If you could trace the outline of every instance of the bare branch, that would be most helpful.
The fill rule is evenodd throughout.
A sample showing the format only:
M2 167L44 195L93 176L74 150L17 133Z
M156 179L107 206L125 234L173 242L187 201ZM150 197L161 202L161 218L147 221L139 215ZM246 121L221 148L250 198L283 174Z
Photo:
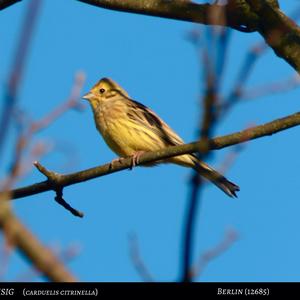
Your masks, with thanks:
M275 1L268 0L264 1L258 0L246 0L253 12L257 15L259 19L257 31L262 35L268 45L273 49L277 56L281 57L286 61L299 73L300 71L300 29L295 22L281 11L278 6L273 3Z
M212 4L198 4L191 1L173 0L174 1L166 0L97 0L79 0L79 1L103 8L126 12L134 13L153 16L173 19L192 22L209 25L213 25L228 26L234 29L244 32L252 32L256 30L256 24L257 18L255 14L252 14L245 2L240 0L229 0L227 5L220 5L216 3ZM213 16L226 16L223 18L210 17Z
M300 112L281 118L265 124L257 126L235 133L211 139L208 142L210 150L216 150L224 148L274 134L288 129L300 125ZM132 158L127 158L113 164L113 166L109 163L100 166L77 172L59 176L59 186L64 187L82 182L130 168L132 164ZM190 153L201 152L207 144L202 141L198 141L193 143L169 147L159 151L145 153L140 157L139 162L141 165L174 156ZM10 191L10 198L15 199L29 196L48 191L53 190L52 184L48 180L20 188L15 189Z
M18 2L23 1L21 0L0 0L0 10L4 9Z

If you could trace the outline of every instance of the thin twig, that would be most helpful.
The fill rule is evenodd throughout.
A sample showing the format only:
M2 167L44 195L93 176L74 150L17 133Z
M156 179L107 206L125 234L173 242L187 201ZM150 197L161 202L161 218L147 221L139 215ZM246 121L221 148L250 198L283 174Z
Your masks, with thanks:
M69 98L59 106L56 108L51 112L39 120L32 122L29 131L31 135L39 132L50 125L51 124L65 113L71 109L78 109L82 111L83 107L79 101L80 95L83 85L85 81L85 73L84 73L80 71L75 74L75 76L74 81Z
M264 97L278 93L282 93L287 92L300 86L300 77L298 73L297 73L285 80L281 80L274 82L269 83L261 86L250 88L252 89L245 90L241 92L241 96L242 100L249 100L256 99L259 97Z
M268 48L265 43L259 42L250 48L244 59L243 63L242 63L238 73L236 81L227 98L223 102L220 108L219 114L224 115L233 105L239 101L243 92L244 87L252 72L257 61Z
M235 162L237 158L244 149L247 144L240 144L233 147L232 146L232 151L229 151L225 157L223 161L219 167L217 168L221 174L225 174L232 166L234 162Z
M200 276L203 272L208 263L228 250L238 238L238 234L235 230L231 229L225 233L225 235L222 241L217 245L201 254L196 263L191 269L190 271L191 275L190 276L194 278Z
M129 235L129 252L131 260L137 272L143 281L147 282L151 282L155 281L153 277L149 271L147 267L140 254L138 239L136 235L136 234L133 233Z
M61 188L59 189L57 189L56 192L55 201L67 210L73 215L77 217L83 218L84 214L84 213L74 208L68 203L64 200L63 195L63 189Z
M63 195L63 188L59 183L60 177L61 175L57 173L50 171L43 166L38 162L34 162L34 166L43 174L47 177L49 183L53 186L53 190L55 191L56 195L54 199L55 201L75 216L82 218L84 215L82 212L77 210L71 206L64 200Z

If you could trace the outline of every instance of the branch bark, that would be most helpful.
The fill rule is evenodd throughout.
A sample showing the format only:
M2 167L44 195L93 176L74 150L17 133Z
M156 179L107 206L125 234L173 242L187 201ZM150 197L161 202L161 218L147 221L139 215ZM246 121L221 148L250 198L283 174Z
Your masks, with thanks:
M21 0L0 0L0 10L4 9L18 2L23 1Z
M245 0L229 0L228 5L210 4L198 4L191 1L177 0L169 1L171 0L121 0L77 0L82 2L103 8L125 12L147 15L172 19L192 22L209 25L214 25L227 26L243 32L252 32L256 30L257 16L251 12ZM224 15L226 18L217 18L216 15Z
M300 27L291 19L284 14L274 2L269 0L265 1L257 0L247 0L252 10L258 17L258 24L257 31L262 35L266 42L274 51L277 55L285 60L300 74Z
M62 188L68 186L103 176L130 168L132 164L131 158L125 158L119 162L115 162L112 166L110 163L85 170L65 175L56 173L58 177L54 178L56 187L53 186L53 181L48 180L12 190L10 192L10 198L15 199L29 196L52 190L58 187ZM265 124L246 129L242 131L227 135L210 139L208 143L209 150L217 150L234 145L246 142L255 139L271 135L288 129L300 125L300 112L273 121ZM207 151L207 141L198 141L193 143L169 147L160 151L146 153L141 156L139 161L141 165L152 162L188 153L200 152Z

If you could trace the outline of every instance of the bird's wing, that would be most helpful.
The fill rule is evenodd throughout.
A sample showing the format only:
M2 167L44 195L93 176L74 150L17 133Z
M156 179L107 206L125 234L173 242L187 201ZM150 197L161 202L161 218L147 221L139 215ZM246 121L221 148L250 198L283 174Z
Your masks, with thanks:
M180 145L184 143L182 139L153 111L144 105L134 100L128 99L128 105L129 111L128 109L127 115L132 121L145 128L153 132L163 141L166 146L171 146Z

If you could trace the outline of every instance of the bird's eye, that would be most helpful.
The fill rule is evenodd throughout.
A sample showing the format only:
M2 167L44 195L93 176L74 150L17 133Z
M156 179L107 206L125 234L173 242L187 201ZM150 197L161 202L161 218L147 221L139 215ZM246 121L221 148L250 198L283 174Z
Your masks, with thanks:
M102 94L106 91L104 90L106 89L102 88L98 91Z

